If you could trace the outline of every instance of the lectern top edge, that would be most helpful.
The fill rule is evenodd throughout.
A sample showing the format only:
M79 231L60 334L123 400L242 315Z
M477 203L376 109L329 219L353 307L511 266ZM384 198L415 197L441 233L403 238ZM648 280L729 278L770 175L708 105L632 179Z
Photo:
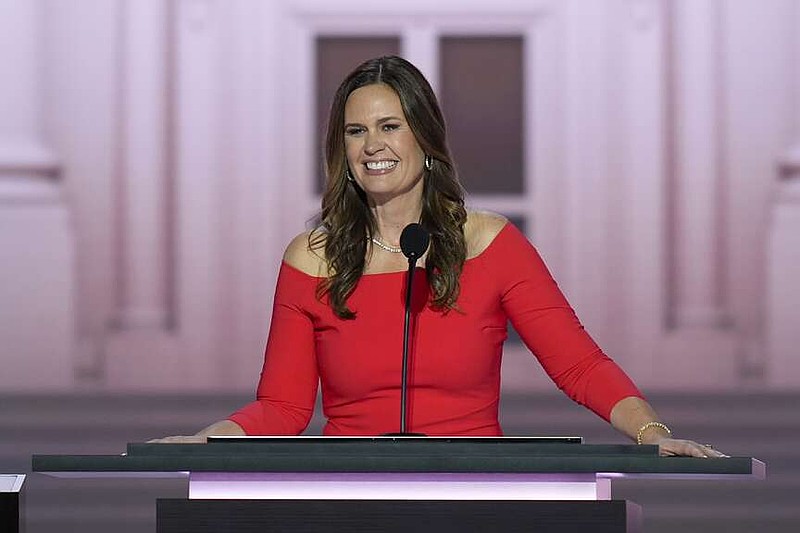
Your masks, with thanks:
M327 442L331 443L344 442L390 442L394 441L443 442L519 443L544 444L583 444L584 440L582 436L511 436L497 437L463 436L430 437L422 436L292 436L247 435L249 436L209 436L207 442L246 443L272 441L277 442Z

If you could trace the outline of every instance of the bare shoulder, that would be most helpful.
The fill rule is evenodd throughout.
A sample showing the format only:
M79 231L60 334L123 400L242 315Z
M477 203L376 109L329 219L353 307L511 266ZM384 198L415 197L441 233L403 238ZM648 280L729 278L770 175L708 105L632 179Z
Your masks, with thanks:
M287 247L284 254L283 259L289 265L303 272L312 276L324 276L326 270L323 252L324 242L324 235L316 230L311 230L302 233L293 238Z
M504 216L488 211L469 211L465 228L465 236L467 244L467 257L470 258L480 255L492 242L509 221Z

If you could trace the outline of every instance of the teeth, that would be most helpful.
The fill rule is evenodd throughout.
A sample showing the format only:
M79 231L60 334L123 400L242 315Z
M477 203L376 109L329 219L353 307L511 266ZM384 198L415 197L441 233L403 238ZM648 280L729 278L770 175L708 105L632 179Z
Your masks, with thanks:
M383 170L392 168L396 166L397 161L389 161L383 160L385 161L366 162L366 167L371 170Z

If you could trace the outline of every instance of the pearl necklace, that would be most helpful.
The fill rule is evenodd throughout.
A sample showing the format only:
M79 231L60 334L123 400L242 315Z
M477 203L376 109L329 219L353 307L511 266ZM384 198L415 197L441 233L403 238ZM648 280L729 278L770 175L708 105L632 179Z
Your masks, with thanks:
M370 238L367 239L382 249L388 252L393 253L402 253L401 247L393 247L386 244L381 241L375 237Z

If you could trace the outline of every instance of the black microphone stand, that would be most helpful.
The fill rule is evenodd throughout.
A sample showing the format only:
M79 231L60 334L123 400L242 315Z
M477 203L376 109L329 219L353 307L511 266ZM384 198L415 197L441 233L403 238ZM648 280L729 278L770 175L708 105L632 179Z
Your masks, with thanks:
M408 368L408 353L410 334L410 329L411 307L413 291L413 279L416 265L417 257L412 255L408 260L408 265L407 284L405 298L402 363L401 396L400 435L407 435L407 390Z
M408 268L405 298L405 305L403 339L401 389L400 433L389 433L384 436L426 436L420 433L408 433L407 428L407 400L408 378L408 368L411 314L413 291L413 281L417 260L424 254L428 247L430 238L429 234L420 224L412 223L405 227L401 235L400 242L402 251L408 259Z

